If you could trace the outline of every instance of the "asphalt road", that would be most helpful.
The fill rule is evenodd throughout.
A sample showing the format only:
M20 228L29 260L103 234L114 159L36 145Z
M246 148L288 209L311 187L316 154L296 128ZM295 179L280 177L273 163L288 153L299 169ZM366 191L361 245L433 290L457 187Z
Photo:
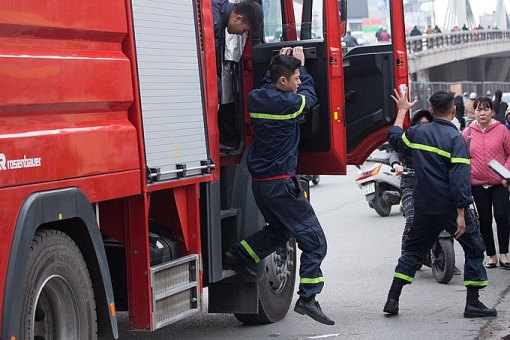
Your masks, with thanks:
M445 285L437 283L433 277L430 268L425 267L418 272L414 282L404 288L400 303L400 314L394 317L386 317L382 311L400 251L400 243L404 220L395 205L389 217L381 217L369 207L354 181L356 167L349 167L347 176L322 176L319 185L312 186L311 201L328 238L328 254L322 266L325 282L324 290L317 298L326 314L337 323L333 326L323 325L292 311L293 305L284 320L273 324L255 326L245 325L236 320L233 315L207 314L207 290L202 312L151 333L128 331L127 313L120 313L120 339L246 339L404 339L499 339L510 333L510 298L506 297L510 284L510 271L497 268L488 271L489 286L481 292L481 299L487 306L496 306L499 314L496 318L467 319L463 318L466 291L462 275L454 276L451 282ZM457 267L463 269L464 259L461 247L456 243L455 247Z

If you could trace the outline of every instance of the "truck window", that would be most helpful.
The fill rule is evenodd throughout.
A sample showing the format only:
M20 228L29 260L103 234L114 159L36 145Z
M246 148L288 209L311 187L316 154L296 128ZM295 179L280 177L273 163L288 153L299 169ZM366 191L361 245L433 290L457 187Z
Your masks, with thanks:
M264 11L264 22L263 41L267 43L298 40L323 39L323 6L322 1L314 1L311 12L297 3L294 3L294 13L295 23L283 23L281 6L280 2L265 0L262 2ZM296 32L296 39L290 34L287 32Z

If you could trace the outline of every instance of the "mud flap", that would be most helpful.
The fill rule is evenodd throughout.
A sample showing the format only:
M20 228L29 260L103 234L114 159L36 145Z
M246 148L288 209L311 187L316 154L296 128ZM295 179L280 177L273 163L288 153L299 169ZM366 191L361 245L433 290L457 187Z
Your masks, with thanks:
M224 281L212 284L208 287L208 313L229 313L252 314L258 313L258 306L259 302L258 295L257 282L237 283L228 283Z

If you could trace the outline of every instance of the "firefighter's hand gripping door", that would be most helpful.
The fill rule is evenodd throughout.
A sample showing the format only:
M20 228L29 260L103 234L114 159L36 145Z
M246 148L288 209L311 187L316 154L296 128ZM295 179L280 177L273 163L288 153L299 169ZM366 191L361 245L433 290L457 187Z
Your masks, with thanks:
M395 106L390 96L394 88L398 86L394 68L395 50L393 44L369 45L342 51L342 37L345 33L348 13L346 0L283 0L279 1L263 0L264 18L264 26L260 38L254 37L252 49L253 83L255 88L267 70L271 58L283 47L303 46L306 58L305 65L314 80L319 104L307 116L307 120L301 125L301 138L299 149L298 173L309 174L345 174L347 164L361 164L371 152L386 140L386 134L395 119ZM407 82L407 75L403 81Z

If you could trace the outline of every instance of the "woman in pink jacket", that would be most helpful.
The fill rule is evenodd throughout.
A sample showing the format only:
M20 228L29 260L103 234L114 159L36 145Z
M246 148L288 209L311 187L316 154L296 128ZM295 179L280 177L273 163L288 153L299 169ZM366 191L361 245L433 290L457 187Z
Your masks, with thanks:
M467 142L471 158L471 177L472 193L478 210L480 222L480 231L483 237L486 248L486 253L489 258L486 268L495 268L498 262L492 226L493 212L497 227L497 234L499 249L499 266L505 269L510 269L510 263L507 256L509 249L510 226L509 221L509 191L502 185L500 177L488 168L489 160L496 159L508 169L510 168L510 142L510 133L504 125L493 119L494 113L491 99L484 97L477 97L474 103L475 113L475 121L469 126L462 133Z

